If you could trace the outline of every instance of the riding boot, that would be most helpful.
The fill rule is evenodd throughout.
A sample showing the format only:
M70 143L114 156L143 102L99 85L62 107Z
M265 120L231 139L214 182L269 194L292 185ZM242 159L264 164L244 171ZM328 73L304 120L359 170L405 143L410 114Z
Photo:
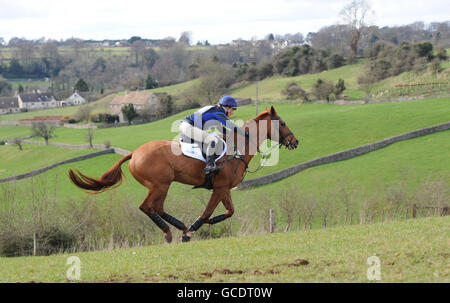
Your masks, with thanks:
M216 159L215 148L215 141L211 141L207 149L206 161L205 172L206 174L218 172L222 167L220 166L216 166L215 159Z

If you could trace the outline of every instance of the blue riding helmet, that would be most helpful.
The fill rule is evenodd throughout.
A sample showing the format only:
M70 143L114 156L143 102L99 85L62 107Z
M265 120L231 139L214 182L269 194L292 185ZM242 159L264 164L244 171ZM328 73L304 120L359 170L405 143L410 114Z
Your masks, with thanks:
M225 96L221 98L219 102L219 105L226 106L233 108L234 110L238 107L238 103L235 98L234 98L230 96Z

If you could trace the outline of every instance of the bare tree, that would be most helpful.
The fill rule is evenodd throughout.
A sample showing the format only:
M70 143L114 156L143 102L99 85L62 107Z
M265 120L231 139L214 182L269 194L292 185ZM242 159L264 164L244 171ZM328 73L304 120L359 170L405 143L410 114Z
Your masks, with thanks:
M23 143L21 138L17 138L13 139L10 143L11 144L17 145L17 146L21 152L23 150L22 143Z
M139 39L131 44L130 52L131 56L135 58L135 66L138 68L140 60L141 62L143 61L142 59L144 55L145 49L145 43Z
M76 115L77 116L79 120L89 122L90 120L90 116L93 110L93 107L88 105L84 105L86 106L81 106L77 112Z
M55 131L56 127L55 126L51 126L42 122L38 122L33 124L32 129L32 136L40 137L44 138L46 145L48 145L48 140L54 137L55 137Z
M369 4L364 0L354 0L348 4L341 10L340 15L341 19L351 28L350 48L354 56L357 56L358 46L359 42L364 28L367 26L369 17L373 12L370 8Z
M92 127L88 127L86 135L86 140L89 144L90 148L93 148L93 142L94 132Z

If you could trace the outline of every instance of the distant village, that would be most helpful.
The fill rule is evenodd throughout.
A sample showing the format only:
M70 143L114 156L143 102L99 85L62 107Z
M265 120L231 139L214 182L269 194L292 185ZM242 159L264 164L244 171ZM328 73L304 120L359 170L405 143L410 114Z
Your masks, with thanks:
M79 105L87 103L88 95L90 93L79 92L75 92L68 97L62 100L57 100L55 96L52 93L35 91L37 92L31 93L19 93L12 97L0 97L0 114L6 114L24 112L35 110L70 106Z
M0 114L9 114L39 110L53 108L58 108L86 104L92 100L92 94L89 92L74 92L68 97L58 101L54 94L47 92L41 92L37 91L33 93L19 93L12 97L0 97ZM125 91L124 95L115 96L109 105L108 112L109 114L118 116L119 120L118 122L123 122L125 119L121 110L125 105L132 104L138 114L148 108L150 111L155 112L157 108L157 101L159 96L163 95L167 95L167 93L156 93L139 91L131 92ZM50 118L45 115L40 118ZM24 120L31 120L29 119L21 119Z

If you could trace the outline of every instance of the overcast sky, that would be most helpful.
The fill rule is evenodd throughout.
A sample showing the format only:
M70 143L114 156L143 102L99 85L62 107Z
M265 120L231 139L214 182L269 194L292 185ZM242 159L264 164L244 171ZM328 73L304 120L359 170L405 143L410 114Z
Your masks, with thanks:
M343 6L350 1L324 0L301 1L297 0L172 0L145 1L126 0L0 0L0 36L7 41L13 37L30 39L49 38L58 40L73 37L85 39L127 39L134 35L152 39L159 39L171 36L178 39L182 31L189 31L193 42L208 40L211 44L226 43L238 38L249 39L253 37L263 38L270 33L276 34L317 32L323 26L335 24L339 21L338 15ZM375 13L372 23L379 26L405 25L417 21L429 22L450 20L449 0L367 0Z

